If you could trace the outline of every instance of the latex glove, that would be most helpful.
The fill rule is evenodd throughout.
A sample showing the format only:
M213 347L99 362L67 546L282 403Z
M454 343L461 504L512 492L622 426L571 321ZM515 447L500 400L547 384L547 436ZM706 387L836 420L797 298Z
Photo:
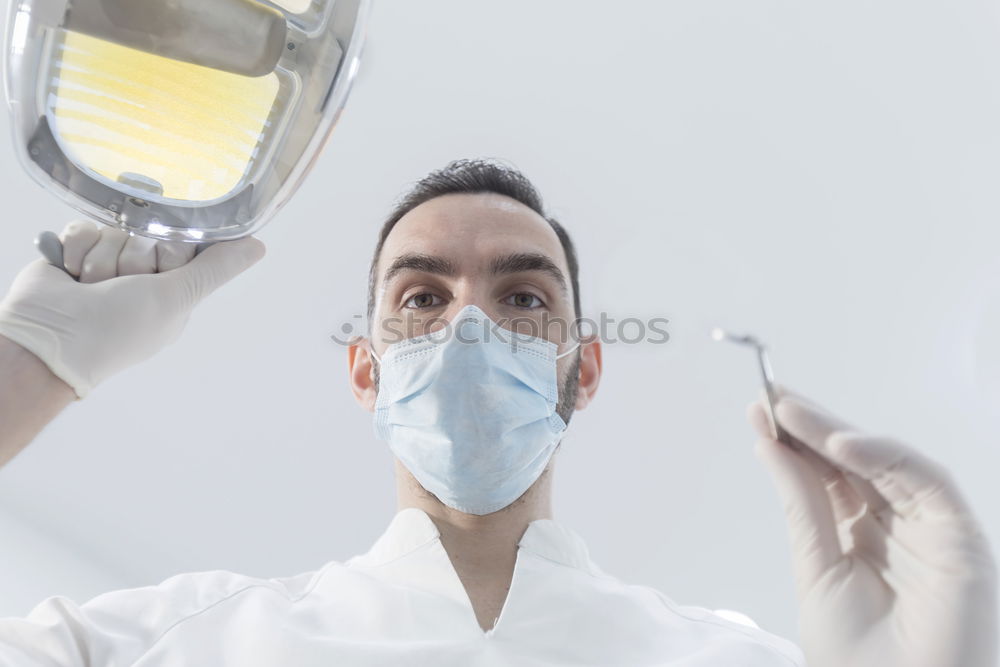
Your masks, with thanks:
M40 258L26 266L16 277L6 297L0 303L0 333L35 354L81 398L107 377L152 355L179 337L193 307L211 292L258 261L264 254L264 244L252 237L214 244L194 257L195 246L189 243L159 242L87 221L70 222L60 235L64 246L64 265L79 281Z
M799 608L800 643L810 667L997 667L997 567L987 539L948 471L916 450L892 439L864 434L800 396L779 388L776 418L803 447L801 454L774 440L763 399L748 406L748 416L761 437L754 451L771 472L784 506L790 538Z

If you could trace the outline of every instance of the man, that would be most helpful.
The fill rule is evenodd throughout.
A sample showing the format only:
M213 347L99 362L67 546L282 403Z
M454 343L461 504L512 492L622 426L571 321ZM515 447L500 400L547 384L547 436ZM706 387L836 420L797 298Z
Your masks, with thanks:
M581 316L576 253L565 229L545 214L539 195L521 173L489 161L458 161L420 181L382 228L372 263L369 292L370 336L349 347L349 378L356 401L375 415L376 431L395 453L398 512L369 552L295 577L262 580L221 571L178 575L156 586L108 593L80 606L60 596L43 601L27 618L0 620L0 663L14 665L400 665L659 665L985 667L996 664L996 565L983 531L945 470L901 443L861 434L802 398L783 391L776 415L802 451L774 440L762 402L751 403L749 417L761 435L756 451L772 472L787 511L800 607L802 649L753 625L733 622L702 608L679 606L657 590L620 582L594 565L580 536L552 518L549 482L556 448L574 410L586 408L597 394L602 366L600 340L575 339L551 322L574 322ZM178 335L193 304L262 257L263 247L255 238L219 244L193 258L163 244L158 247L85 224L69 226L63 235L67 268L80 282L39 260L21 272L0 308L0 461L9 460L66 405L123 366L143 360Z

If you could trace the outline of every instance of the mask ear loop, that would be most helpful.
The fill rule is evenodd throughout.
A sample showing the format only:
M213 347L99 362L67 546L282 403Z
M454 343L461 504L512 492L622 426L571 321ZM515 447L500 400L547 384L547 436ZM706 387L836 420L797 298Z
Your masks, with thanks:
M382 364L381 360L374 350L370 339L367 346L370 356L374 358L377 363Z
M557 360L566 356L577 350L580 346L580 342L576 342L572 347L562 353L556 355L555 359Z
M562 358L570 354L582 346L579 338L578 338L572 347L562 353L556 355L555 359L557 360Z

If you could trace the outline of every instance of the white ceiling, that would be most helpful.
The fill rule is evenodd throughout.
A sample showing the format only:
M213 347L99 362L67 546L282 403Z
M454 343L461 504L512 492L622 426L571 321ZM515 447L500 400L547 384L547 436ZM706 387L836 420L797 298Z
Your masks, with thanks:
M655 586L680 603L740 610L774 633L796 638L794 597L781 508L765 470L752 454L754 437L742 414L759 389L752 355L710 342L706 333L715 323L756 333L770 344L777 377L863 427L904 438L951 468L996 542L1000 541L1000 447L1000 31L994 2L872 0L808 3L773 0L653 1L509 0L505 2L378 1L358 84L327 151L297 196L261 234L269 256L195 311L183 339L150 362L119 375L67 411L0 473L0 525L7 537L0 580L0 614L22 615L47 595L67 594L81 602L110 588L154 584L178 572L221 568L265 577L293 574L361 552L381 533L395 509L391 458L347 390L345 354L327 336L363 309L366 269L378 224L407 184L456 157L495 156L511 160L532 178L580 245L584 304L591 316L668 318L669 344L605 347L605 380L594 406L575 417L556 471L556 517L582 534L601 568L627 581ZM6 214L0 252L0 284L35 256L31 238L41 229L59 230L72 213L29 181L8 150L0 158Z

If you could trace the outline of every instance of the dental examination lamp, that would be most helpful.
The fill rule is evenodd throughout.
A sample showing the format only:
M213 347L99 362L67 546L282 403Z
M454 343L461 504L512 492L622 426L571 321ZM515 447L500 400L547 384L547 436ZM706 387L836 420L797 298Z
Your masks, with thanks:
M5 86L16 154L31 177L86 217L139 235L161 240L203 243L236 239L256 232L288 201L312 167L339 118L358 70L371 0L10 0L5 49ZM52 262L61 251L58 236L47 231L37 241Z

